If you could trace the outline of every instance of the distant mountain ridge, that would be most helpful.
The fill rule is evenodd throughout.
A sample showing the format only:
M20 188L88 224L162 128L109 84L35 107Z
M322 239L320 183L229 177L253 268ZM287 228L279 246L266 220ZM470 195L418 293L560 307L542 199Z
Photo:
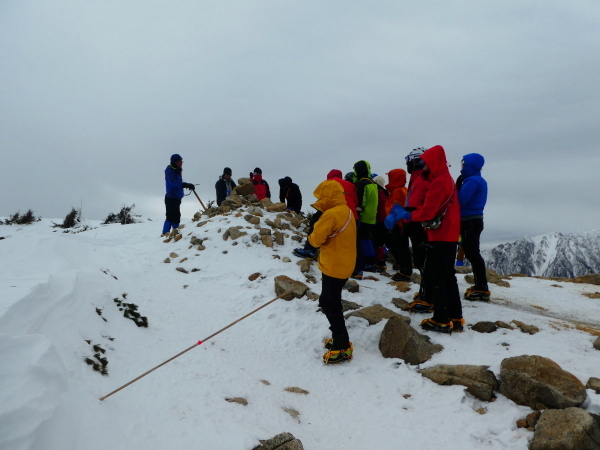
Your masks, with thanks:
M564 277L570 278L593 273L600 273L600 230L595 230L568 234L563 234L558 232L532 237L524 237L512 243L501 244L490 250L481 251L488 267L501 274L521 273L531 276Z

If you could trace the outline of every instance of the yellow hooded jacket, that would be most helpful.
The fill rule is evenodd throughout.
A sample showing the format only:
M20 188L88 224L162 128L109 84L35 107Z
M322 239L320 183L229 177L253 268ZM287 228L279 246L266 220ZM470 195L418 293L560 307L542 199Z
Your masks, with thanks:
M324 274L334 278L343 279L349 278L354 271L356 260L356 244L357 234L356 223L352 212L347 205L344 193L339 182L332 180L322 182L313 193L317 200L313 206L324 213L314 226L314 230L308 238L310 245L320 249L319 261L319 268Z

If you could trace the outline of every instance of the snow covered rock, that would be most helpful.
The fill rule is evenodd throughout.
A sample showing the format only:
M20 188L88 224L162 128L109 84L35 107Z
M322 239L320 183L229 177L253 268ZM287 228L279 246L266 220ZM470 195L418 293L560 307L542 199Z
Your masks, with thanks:
M290 301L295 298L299 298L303 297L308 289L309 289L307 285L299 281L294 280L289 277L284 275L281 275L274 278L276 295L280 295L286 292L291 290L292 292L282 297L285 300Z
M367 320L370 326L378 323L384 319L388 319L392 317L396 317L404 321L405 323L410 324L411 320L410 317L403 316L389 309L384 307L380 304L375 304L350 313L345 316L346 320L350 317L359 317Z
M532 450L596 450L600 449L600 428L598 424L588 412L580 408L571 407L564 410L551 410L543 412L535 428L534 437L529 448Z
M487 321L480 321L482 322L478 322L471 326L471 329L479 333L490 333L494 332L498 329L498 325L496 323Z
M392 316L386 324L381 335L379 346L380 351L385 358L399 358L410 364L415 365L423 363L431 359L432 355L443 350L443 346L438 344L432 344L429 337L419 333L403 320L398 317Z
M560 366L550 359L535 355L523 355L504 359L501 364L500 375L500 393L518 404L536 409L554 408L561 409L580 405L586 398L586 390L584 385L572 374L564 370Z
M461 385L466 387L467 392L483 401L491 401L494 396L493 394L498 388L498 382L494 374L488 368L488 366L466 365L439 365L417 371L422 375L440 385Z
M304 448L300 440L296 439L292 434L285 432L287 433L282 433L270 439L260 441L261 445L257 446L252 450L303 450Z

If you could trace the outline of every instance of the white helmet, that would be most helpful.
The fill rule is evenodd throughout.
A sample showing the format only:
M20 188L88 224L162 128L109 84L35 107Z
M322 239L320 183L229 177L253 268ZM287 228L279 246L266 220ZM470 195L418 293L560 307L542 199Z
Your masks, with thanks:
M405 159L407 163L412 160L421 158L421 155L427 150L423 147L418 147L414 149L405 157Z

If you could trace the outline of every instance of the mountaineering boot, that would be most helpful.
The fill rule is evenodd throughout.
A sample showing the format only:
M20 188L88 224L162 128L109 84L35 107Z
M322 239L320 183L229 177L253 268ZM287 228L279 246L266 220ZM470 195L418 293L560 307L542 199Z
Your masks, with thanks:
M425 301L421 300L415 300L409 304L408 309L409 307L409 312L422 313L430 313L434 311L434 305Z
M405 282L409 282L411 281L411 277L403 274L400 272L398 272L392 276L392 280L396 282L401 281Z
M460 332L464 331L465 321L464 317L460 319L450 319L450 320L452 324L452 331L455 332Z
M334 346L334 342L333 338L327 338L329 339L325 339L323 342L324 347L328 350L333 350Z
M328 350L323 356L323 360L324 364L330 365L352 360L353 354L353 345L351 341L349 349L339 350Z
M491 292L486 289L477 289L473 287L468 288L464 295L465 300L475 301L490 302Z
M453 322L451 321L447 323L441 323L436 321L431 318L422 321L420 325L422 329L428 331L432 331L444 333L451 334L453 330Z
M315 258L315 252L304 248L297 248L293 250L293 254L301 258L312 260Z
M378 262L375 267L376 267L377 272L381 273L382 272L386 272L387 270L387 266L385 262L381 261L382 262Z
M352 274L351 278L358 280L362 280L363 278L363 272L361 271L357 271Z

